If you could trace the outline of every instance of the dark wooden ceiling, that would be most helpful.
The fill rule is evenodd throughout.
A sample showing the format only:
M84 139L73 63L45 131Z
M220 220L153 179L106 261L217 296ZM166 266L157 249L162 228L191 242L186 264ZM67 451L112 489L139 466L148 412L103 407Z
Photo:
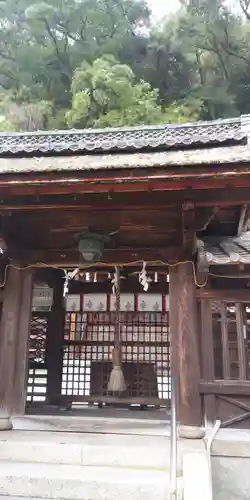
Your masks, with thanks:
M19 209L6 209L2 211L1 223L2 227L1 233L11 253L16 258L19 254L22 258L52 263L63 263L80 264L82 261L77 248L76 234L88 229L105 234L114 233L108 246L105 251L103 262L129 262L137 260L178 260L189 256L194 234L201 238L205 236L231 236L236 235L241 212L241 206L223 207L196 207L192 204L171 206L167 206L162 203L162 194L159 192L159 201L156 205L156 192L152 201L149 197L149 203L130 203L128 198L116 200L111 199L105 205L99 206L95 203L91 204L91 200L81 206L67 206L48 208L39 203L32 209L19 205Z

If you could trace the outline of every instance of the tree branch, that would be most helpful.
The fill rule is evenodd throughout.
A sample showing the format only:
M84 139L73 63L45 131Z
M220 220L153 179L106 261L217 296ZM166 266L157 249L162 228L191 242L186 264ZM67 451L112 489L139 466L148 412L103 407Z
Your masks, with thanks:
M244 14L246 18L246 19L250 21L250 14L249 10L250 6L250 0L239 0L239 2L241 9Z
M222 45L223 50L229 55L237 58L243 61L248 65L250 64L250 59L239 52L233 50L230 47L229 35L228 32L226 24L224 27L224 32L226 39L226 43ZM249 4L250 2L250 0L249 0Z
M48 34L52 40L54 44L56 52L57 55L60 60L60 58L61 56L57 41L57 40L50 27L48 22L45 17L43 20L45 24L46 29Z
M215 34L211 29L207 27L208 32L212 37L213 43L214 45L213 50L214 52L217 56L220 62L224 75L225 79L228 79L228 72L224 61L222 56L220 52L220 48Z
M200 82L203 87L205 83L204 73L203 75L203 70L201 62L200 54L198 50L196 49L195 51L196 59L198 70L198 71L200 78Z

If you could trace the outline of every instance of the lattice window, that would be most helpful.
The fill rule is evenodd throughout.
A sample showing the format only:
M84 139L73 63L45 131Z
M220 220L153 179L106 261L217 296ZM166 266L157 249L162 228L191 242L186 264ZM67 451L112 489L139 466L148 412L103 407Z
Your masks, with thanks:
M169 400L170 396L170 357L168 317L168 313L147 313L125 312L120 314L120 331L124 374L127 384L126 397L134 398L139 397ZM75 397L78 399L90 396L106 396L108 379L111 369L111 355L114 344L114 334L115 314L110 312L101 313L67 313L65 317L64 350L64 359L62 381L62 394Z
M247 351L248 343L248 323L249 309L246 304L236 303L226 303L217 301L212 303L213 338L214 345L215 377L218 379L238 379L243 380L247 378L249 370L249 356Z
M203 379L201 385L206 390L202 390L204 409L208 420L219 420L222 427L238 427L249 428L250 405L249 400L249 372L250 358L249 354L250 324L250 308L248 303L239 302L213 301L205 299L202 305L202 325L203 329L202 342L202 365Z
M31 320L30 332L29 341L29 361L37 363L44 363L46 355L46 344L47 326L48 320L47 316L42 313L33 313Z

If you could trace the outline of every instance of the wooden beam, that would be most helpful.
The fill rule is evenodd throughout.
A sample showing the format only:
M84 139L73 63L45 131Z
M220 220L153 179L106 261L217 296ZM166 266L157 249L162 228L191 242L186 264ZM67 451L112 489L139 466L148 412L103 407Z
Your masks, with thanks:
M217 174L211 170L204 174L197 173L189 175L187 170L185 174L167 172L159 174L139 176L135 176L134 171L127 177L94 178L68 177L55 178L47 176L43 178L39 177L34 178L18 176L14 179L4 180L2 175L0 179L1 195L5 197L5 192L9 192L12 195L23 195L32 194L36 195L47 194L92 193L108 193L112 192L125 193L151 191L177 191L191 188L196 189L222 189L226 186L230 186L236 188L243 188L250 187L250 176L248 170L237 170L236 165L234 170L229 170Z
M83 396L78 395L74 396L63 395L59 394L55 396L55 400L56 404L64 406L66 403L70 404L74 401L75 402L86 402L90 403L91 402L95 403L100 402L108 404L116 404L120 405L122 404L128 406L133 405L145 405L145 400L148 405L157 406L159 405L159 398L151 397L146 398L145 397L130 397L104 396L93 395ZM161 404L170 408L170 400L166 398L160 400Z
M22 272L22 285L20 305L19 324L17 338L15 372L15 377L13 391L13 414L23 415L25 412L26 402L28 367L28 348L30 329L31 308L32 296L32 269L27 269Z
M240 380L247 380L248 368L249 368L247 347L244 336L244 329L246 326L246 317L244 313L246 312L243 308L242 303L236 303L236 319L237 341L238 354L239 370L239 376Z
M144 261L151 262L157 262L157 265L161 265L170 262L175 262L184 258L184 254L180 246L174 245L176 246L167 246L164 248L154 247L150 248L124 247L109 249L105 249L103 255L100 260L101 264L97 263L97 267L102 267L103 264L110 264L114 263L121 264L130 264L134 266L136 262L140 262ZM18 260L23 267L27 265L44 264L48 266L53 265L72 267L79 266L83 268L85 267L89 267L90 264L83 259L77 249L67 250L68 249L45 250L34 250L24 247L19 246L13 247L9 250L9 255L13 260Z
M220 308L221 328L221 332L222 354L222 361L223 373L223 377L226 381L230 379L231 371L230 354L229 347L229 341L228 322L227 311L226 306L224 302L221 302L219 308Z
M186 263L169 269L170 281L170 324L171 344L173 356L173 374L177 380L177 394L179 395L178 408L178 417L181 425L196 427L200 427L202 423L201 399L199 391L200 374L199 351L199 333L198 317L193 270L191 263Z
M207 381L214 380L215 376L214 349L213 335L212 312L212 304L210 300L203 300L201 304L201 368L202 378ZM215 399L213 395L205 395L204 398L204 409L206 418L208 422L214 422L216 417Z
M157 209L162 209L172 207L179 207L188 199L195 203L195 207L225 207L249 204L249 188L244 187L238 188L234 186L230 187L224 184L220 187L209 189L196 189L192 186L188 185L179 190L168 189L167 191L162 188L156 191L152 190L152 186L145 187L144 191L137 191L126 193L115 192L111 189L104 192L96 193L87 193L81 194L81 189L79 185L71 186L66 185L51 192L51 184L46 187L43 186L26 188L21 187L16 190L12 187L7 189L5 193L1 193L0 212L4 213L14 211L27 211L60 210L64 209L69 210L93 210L93 204L96 211L109 210L135 210L140 209L144 210ZM22 199L25 195L25 201Z
M95 204L93 198L93 204L88 204L84 203L78 204L74 203L70 204L64 203L53 203L47 204L43 202L39 203L23 204L18 203L14 204L0 204L0 213L9 212L16 212L20 211L27 212L36 212L56 210L61 211L61 210L72 211L77 211L81 210L88 211L90 210L112 212L115 210L120 211L139 211L144 210L149 212L150 210L159 211L173 207L177 204L173 202L169 204L157 204L155 205L151 203L146 204L130 205L122 203L118 204L104 203L99 205Z
M150 262L161 261L165 263L171 261L175 262L184 257L182 250L175 246L176 247L158 248L128 248L106 249L101 260L102 263L111 264L115 263L120 264L131 263L132 267L137 261L141 262L144 261ZM88 267L89 263L84 261L77 250L68 251L66 250L57 250L53 251L49 250L48 251L38 252L34 254L37 262L41 262L50 265L54 264L61 266L67 265L68 267L73 266ZM96 267L100 267L98 263Z
M11 266L8 270L1 320L0 339L0 430L3 430L11 428L10 419L14 403L14 387L16 375L15 370L15 366L17 343L17 336L19 329L19 321L20 305L22 289L22 272Z
M185 202L182 206L182 241L183 251L186 258L191 258L195 251L196 234L195 229L195 207L193 202Z
M201 395L202 394L227 395L250 396L250 381L231 380L231 381L216 380L210 382L201 380L199 386Z
M198 299L206 299L222 301L227 302L250 302L250 289L239 290L235 289L232 290L228 289L209 289L203 288L205 289L199 289L196 291L196 295Z
M113 184L118 183L132 183L137 181L160 180L174 179L175 180L195 180L203 181L209 179L218 180L225 179L238 179L242 177L249 180L249 165L243 164L228 164L215 165L211 168L212 164L202 165L196 166L192 168L192 166L173 165L166 168L166 166L156 166L153 168L144 167L136 169L133 167L124 168L100 169L81 169L76 172L69 169L62 171L58 170L41 172L36 171L8 173L1 174L0 185L3 186L13 183L23 182L27 184L39 184L51 182L56 183L64 182L101 183L107 183L111 181ZM28 159L23 159L26 163ZM11 163L14 163L12 158Z
M55 396L61 392L61 381L63 358L62 344L63 340L64 310L63 299L64 273L59 270L52 270L53 302L52 308L49 316L47 338L46 352L47 366L47 388L46 399L48 404L57 404L54 400Z

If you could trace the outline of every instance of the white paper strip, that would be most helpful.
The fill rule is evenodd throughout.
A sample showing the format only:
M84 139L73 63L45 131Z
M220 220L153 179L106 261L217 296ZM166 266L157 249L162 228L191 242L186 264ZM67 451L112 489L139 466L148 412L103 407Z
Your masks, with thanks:
M169 311L169 295L167 295L163 297L165 303L164 305L164 309L167 311Z

